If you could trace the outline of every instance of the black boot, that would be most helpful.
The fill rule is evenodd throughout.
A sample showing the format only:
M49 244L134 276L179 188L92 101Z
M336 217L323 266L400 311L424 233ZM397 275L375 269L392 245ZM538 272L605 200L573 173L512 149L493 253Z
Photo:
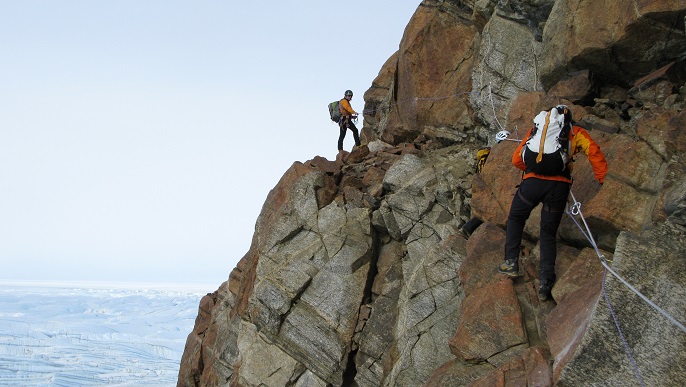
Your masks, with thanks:
M552 289L554 281L546 280L545 279L540 281L539 286L539 291L538 296L541 301L553 300L552 293Z

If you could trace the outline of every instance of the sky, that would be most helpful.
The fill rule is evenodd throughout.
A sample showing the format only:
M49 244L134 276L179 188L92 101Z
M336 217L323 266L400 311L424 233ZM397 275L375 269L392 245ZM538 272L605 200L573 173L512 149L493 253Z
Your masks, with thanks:
M0 268L0 280L101 281L221 284L249 248L257 218L268 193L294 161L304 162L318 155L334 160L337 150L338 127L328 119L327 103L341 98L346 88L355 91L351 106L360 112L364 106L363 96L387 59L397 50L404 30L421 0L350 0L343 3L320 1L222 1L136 0L96 1L0 0ZM344 148L353 148L352 134L348 133Z

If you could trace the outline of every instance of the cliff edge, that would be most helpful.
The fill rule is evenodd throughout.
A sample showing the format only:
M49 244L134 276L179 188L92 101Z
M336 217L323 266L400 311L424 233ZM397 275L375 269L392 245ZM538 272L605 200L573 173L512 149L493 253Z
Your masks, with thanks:
M256 223L251 247L217 291L202 298L194 330L189 334L179 373L178 386L378 386L633 385L674 386L686 384L686 333L607 271L577 224L566 216L559 230L554 302L537 300L538 209L527 223L520 267L523 277L513 280L495 272L502 259L507 211L522 174L509 162L516 142L493 140L496 132L508 129L513 139L526 133L536 112L564 102L571 107L576 121L590 132L608 159L609 171L603 188L594 185L591 167L581 156L575 162L573 191L600 252L619 275L678 322L686 322L686 18L686 1L596 1L568 0L470 1L424 0L405 29L398 51L387 61L365 95L363 145L331 161L318 156L304 163L294 162L268 196ZM485 222L467 239L458 228L474 215ZM488 146L492 149L482 172L476 173L476 150Z

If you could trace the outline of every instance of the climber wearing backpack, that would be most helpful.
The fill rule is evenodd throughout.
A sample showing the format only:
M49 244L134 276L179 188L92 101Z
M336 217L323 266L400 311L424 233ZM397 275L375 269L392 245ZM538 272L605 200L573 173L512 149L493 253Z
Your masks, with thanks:
M344 98L340 100L339 107L341 117L338 122L340 131L338 142L338 148L339 152L343 150L343 143L348 127L353 133L355 146L360 146L359 132L352 120L357 120L358 113L351 107L350 101L353 96L353 92L350 90L346 90L344 94Z
M534 125L516 149L512 157L513 164L524 172L521 182L512 202L507 222L505 249L505 260L498 268L499 272L514 277L518 276L518 261L524 226L532 211L539 203L543 203L541 213L540 230L539 299L544 300L552 299L551 291L556 278L554 267L556 258L556 233L565 210L572 181L571 175L572 157L579 152L584 152L592 166L596 180L602 185L607 171L607 163L601 150L585 129L573 124L571 110L566 105L559 105L549 110L539 113L534 120Z

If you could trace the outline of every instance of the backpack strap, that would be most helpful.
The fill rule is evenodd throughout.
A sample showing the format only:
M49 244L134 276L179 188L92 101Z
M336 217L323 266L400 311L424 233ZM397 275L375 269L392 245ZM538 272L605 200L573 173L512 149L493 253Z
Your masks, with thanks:
M551 111L548 111L547 116L546 114L545 122L542 135L541 136L540 144L539 148L539 152L536 159L536 163L540 163L542 160L543 155L546 136L549 124Z
M571 138L574 134L574 130L571 122L565 125L565 128L560 139L560 140L565 142L561 144L566 152L570 157L570 161L571 159Z

